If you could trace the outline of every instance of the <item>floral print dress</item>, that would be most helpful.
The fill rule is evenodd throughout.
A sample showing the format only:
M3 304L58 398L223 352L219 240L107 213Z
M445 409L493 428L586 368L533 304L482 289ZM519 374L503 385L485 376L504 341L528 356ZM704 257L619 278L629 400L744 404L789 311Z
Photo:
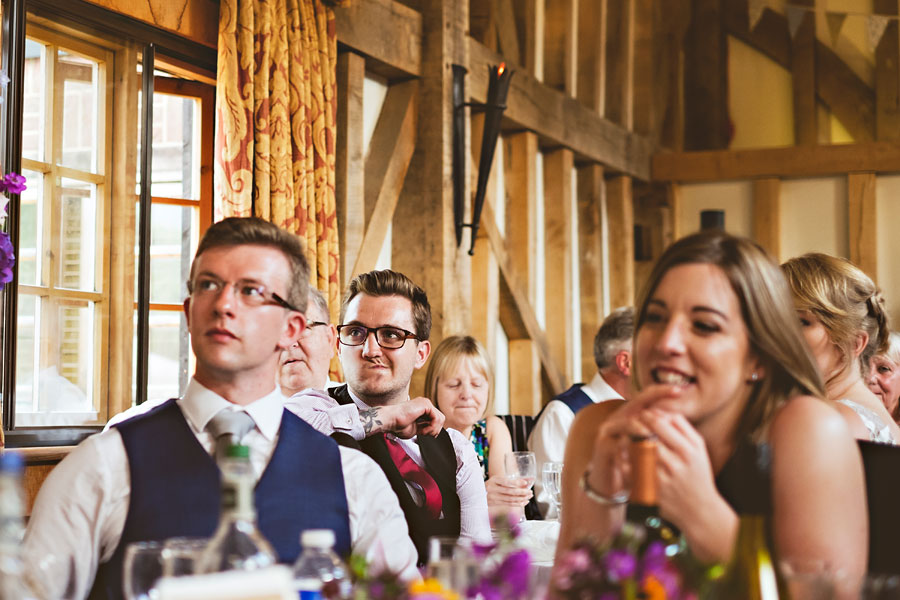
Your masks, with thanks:
M489 477L488 469L489 451L489 444L486 431L486 419L482 419L473 425L470 435L470 439L475 449L476 454L484 475L486 481Z

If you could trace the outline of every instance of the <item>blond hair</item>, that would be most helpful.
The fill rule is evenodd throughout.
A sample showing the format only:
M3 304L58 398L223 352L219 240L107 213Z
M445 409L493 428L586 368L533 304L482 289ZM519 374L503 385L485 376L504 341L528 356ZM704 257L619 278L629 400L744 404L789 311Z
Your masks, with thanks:
M469 359L487 380L488 390L488 399L482 417L493 412L494 394L492 363L486 349L478 340L471 336L455 335L444 339L436 348L430 359L425 378L424 388L426 395L439 409L437 390L440 380L459 366L464 359Z
M708 264L718 266L727 279L738 300L751 351L764 369L764 377L752 384L751 393L737 426L736 439L749 437L760 440L777 409L794 396L804 394L825 398L825 390L815 362L803 341L788 287L778 267L760 246L745 238L733 236L721 231L705 231L681 239L667 249L655 265L638 299L635 337L646 320L648 304L661 280L670 269L684 264ZM635 365L632 371L635 384L639 385L635 376L639 356L633 358Z
M845 367L851 363L858 336L862 333L868 334L868 343L859 356L859 366L863 377L867 376L871 357L887 350L889 333L888 320L881 292L868 275L848 260L821 253L809 253L789 260L781 265L793 293L796 308L813 313L821 322L828 333L830 339L841 354Z

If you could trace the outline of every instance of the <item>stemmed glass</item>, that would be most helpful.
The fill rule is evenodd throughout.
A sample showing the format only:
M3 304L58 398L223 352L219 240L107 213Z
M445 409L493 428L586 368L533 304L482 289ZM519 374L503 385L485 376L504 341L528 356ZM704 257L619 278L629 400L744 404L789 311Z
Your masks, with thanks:
M544 462L542 469L542 484L544 489L550 497L551 502L556 511L557 519L561 519L561 477L563 466L563 462Z
M525 480L528 488L532 487L535 480L537 471L535 453L526 451L516 451L507 454L505 458L505 469L507 478ZM520 522L525 520L524 510L520 518Z
M163 565L162 554L164 547L164 542L135 542L128 545L125 552L123 573L125 578L123 583L126 600L154 600L159 597L155 586L163 574Z

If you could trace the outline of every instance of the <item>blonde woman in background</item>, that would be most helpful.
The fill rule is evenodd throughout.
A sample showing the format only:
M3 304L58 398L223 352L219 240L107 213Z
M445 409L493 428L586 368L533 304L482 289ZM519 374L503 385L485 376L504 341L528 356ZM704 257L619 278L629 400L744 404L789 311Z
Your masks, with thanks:
M458 430L473 443L484 474L488 505L491 514L513 510L521 512L532 496L530 488L526 487L523 480L506 478L504 467L505 456L512 451L511 437L505 422L493 414L493 371L487 351L473 336L456 335L444 339L437 347L431 357L426 374L425 385L426 394L446 417L444 427Z
M872 357L884 352L888 345L889 327L880 290L863 271L845 259L819 253L810 253L786 261L782 267L792 291L801 329L825 381L827 398L835 403L857 438L882 443L897 444L900 439L900 429L880 400L866 385Z
M895 422L900 422L900 333L895 331L890 334L888 351L873 357L869 377L867 382L870 390L879 398Z

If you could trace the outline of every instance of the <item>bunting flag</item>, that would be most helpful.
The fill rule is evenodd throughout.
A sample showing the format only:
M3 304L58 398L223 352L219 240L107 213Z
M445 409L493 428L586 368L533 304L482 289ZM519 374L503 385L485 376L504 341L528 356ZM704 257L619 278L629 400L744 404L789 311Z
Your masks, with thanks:
M836 46L843 24L846 18L846 13L828 12L826 15L826 19L830 35L832 48Z
M765 0L748 0L748 18L749 30L752 32L760 20L766 7Z
M870 15L868 18L867 28L869 48L874 52L877 48L886 28L889 19L887 16L879 15Z
M806 12L803 8L793 5L786 5L786 14L788 22L790 37L794 38L804 17Z

